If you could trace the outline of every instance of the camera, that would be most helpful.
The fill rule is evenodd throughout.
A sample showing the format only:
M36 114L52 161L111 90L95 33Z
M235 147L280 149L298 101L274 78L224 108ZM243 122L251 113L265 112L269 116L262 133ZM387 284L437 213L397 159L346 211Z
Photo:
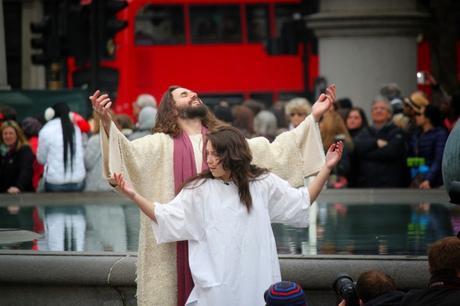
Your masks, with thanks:
M422 85L426 85L428 80L426 74L426 72L422 71L418 71L416 75L417 77L417 84Z
M332 286L334 290L338 296L345 300L347 306L359 306L359 300L355 284L352 278L348 274L344 273L339 273L334 281Z

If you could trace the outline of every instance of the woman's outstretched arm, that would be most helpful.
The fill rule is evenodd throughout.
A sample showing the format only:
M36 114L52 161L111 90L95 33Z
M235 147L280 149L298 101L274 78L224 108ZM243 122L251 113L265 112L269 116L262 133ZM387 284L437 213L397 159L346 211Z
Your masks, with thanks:
M133 187L124 179L122 173L114 173L113 177L116 183L115 188L136 204L140 208L143 213L149 217L153 221L157 222L155 214L155 204L149 201L145 198L137 193Z
M340 161L343 151L343 142L339 141L339 142L332 144L329 148L326 155L326 162L320 170L318 174L312 182L308 187L308 189L310 196L310 202L313 203L321 191L328 178L331 171L338 163Z

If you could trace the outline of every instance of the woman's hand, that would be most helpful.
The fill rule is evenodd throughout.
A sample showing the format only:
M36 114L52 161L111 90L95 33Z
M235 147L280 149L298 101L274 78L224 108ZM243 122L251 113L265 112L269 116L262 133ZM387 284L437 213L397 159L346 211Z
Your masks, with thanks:
M129 199L134 200L135 196L136 196L136 192L132 186L124 179L122 174L120 173L114 173L113 176L116 183L116 184L115 188L129 198Z
M149 201L141 195L137 194L135 190L123 177L122 173L114 173L113 178L116 184L115 188L126 196L134 202L142 211L144 213L151 219L156 222L155 209L155 205Z
M338 141L330 146L326 154L326 164L327 168L331 170L337 165L341 158L343 153L343 149L344 145L342 141Z

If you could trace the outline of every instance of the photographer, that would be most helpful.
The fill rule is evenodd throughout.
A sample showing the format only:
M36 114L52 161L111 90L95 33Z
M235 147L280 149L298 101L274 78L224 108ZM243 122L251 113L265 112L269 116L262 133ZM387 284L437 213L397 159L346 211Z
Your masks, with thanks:
M430 306L452 306L459 305L460 299L460 232L456 236L447 237L437 241L429 247L428 256L429 266L431 277L428 288L419 290L412 290L407 293L401 303L402 306L413 306L417 305Z
M342 282L343 286L348 286L347 290L338 287L339 282L337 279L334 285L334 289L343 299L339 305L340 306L398 306L405 293L396 290L396 285L394 281L391 277L380 271L371 270L365 272L360 275L356 285L353 284L350 277L348 277L348 281ZM352 290L351 286L355 287Z

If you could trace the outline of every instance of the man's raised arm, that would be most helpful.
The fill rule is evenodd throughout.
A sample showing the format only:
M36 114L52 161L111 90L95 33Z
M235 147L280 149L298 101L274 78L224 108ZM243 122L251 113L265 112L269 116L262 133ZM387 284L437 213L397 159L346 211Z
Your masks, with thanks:
M102 125L107 136L109 135L110 127L112 120L110 112L110 107L111 109L112 102L109 97L108 94L103 94L98 90L96 90L89 98L91 101L93 109L100 117L102 124Z
M322 116L326 111L330 109L336 98L336 88L335 84L334 84L327 86L326 93L321 94L315 103L313 104L312 109L312 115L317 123L318 123Z

